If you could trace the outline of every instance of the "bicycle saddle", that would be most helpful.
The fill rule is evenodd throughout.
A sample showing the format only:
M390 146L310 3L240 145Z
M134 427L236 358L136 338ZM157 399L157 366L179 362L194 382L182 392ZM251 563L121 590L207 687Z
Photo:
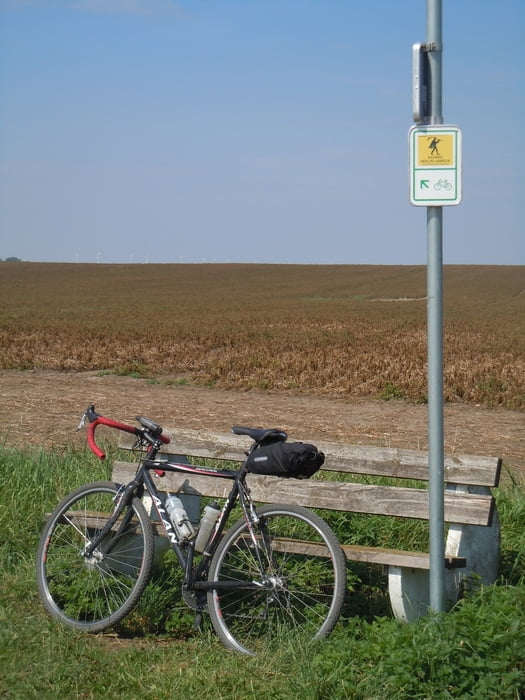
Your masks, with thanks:
M271 429L253 428L238 426L232 426L232 432L237 435L247 435L259 444L269 443L282 441L286 441L287 437L288 437L286 432L275 428Z

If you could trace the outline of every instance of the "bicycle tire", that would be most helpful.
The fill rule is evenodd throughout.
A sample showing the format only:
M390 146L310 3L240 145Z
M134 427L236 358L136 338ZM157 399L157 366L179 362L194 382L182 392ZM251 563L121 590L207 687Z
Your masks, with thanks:
M51 615L70 627L87 632L99 632L116 624L135 607L149 580L154 552L153 532L149 516L138 498L134 498L124 510L110 532L88 559L83 553L86 546L107 522L113 511L114 499L119 487L114 483L101 481L84 485L71 492L55 509L47 521L42 533L37 554L37 584L44 606ZM124 529L118 533L120 523Z
M228 530L212 558L208 578L210 582L236 582L240 585L227 590L218 587L208 592L208 608L213 626L220 639L226 646L239 652L253 655L289 634L302 633L313 639L326 637L336 625L344 599L346 588L346 559L336 536L324 520L306 508L289 505L268 505L256 509L259 521L254 527L257 547L250 535L247 522L243 517ZM260 558L264 563L261 571Z

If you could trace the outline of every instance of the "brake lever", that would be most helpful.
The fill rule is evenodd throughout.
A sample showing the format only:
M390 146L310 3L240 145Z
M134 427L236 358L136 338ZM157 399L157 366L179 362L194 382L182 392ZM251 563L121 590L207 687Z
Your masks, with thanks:
M77 432L85 428L88 420L87 414L88 413L84 412L76 429L76 433Z
M141 435L137 435L137 438L131 449L132 451L141 450L142 450L147 443Z

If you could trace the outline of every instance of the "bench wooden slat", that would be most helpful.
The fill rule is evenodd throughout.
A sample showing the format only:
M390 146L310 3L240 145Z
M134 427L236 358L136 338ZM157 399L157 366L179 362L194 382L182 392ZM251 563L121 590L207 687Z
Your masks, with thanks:
M429 570L430 566L430 559L428 553L422 552L412 552L357 545L341 545L347 560L373 564L377 564L385 566L390 565ZM313 542L297 540L290 540L282 538L274 541L274 545L277 551L322 556L326 551L325 547ZM107 515L93 512L89 513L74 511L69 511L65 514L63 522L67 522L66 518L82 527L86 526L98 529L104 525ZM467 559L459 557L446 557L445 564L448 568L465 566ZM154 536L166 537L166 532L160 523L152 522ZM128 527L128 534L132 531Z
M100 530L106 523L108 519L108 513L87 512L80 510L76 511L68 511L63 514L59 522L66 524L72 523L81 528L86 527ZM137 518L133 518L128 525L126 533L130 534L138 529L140 524ZM119 521L113 525L112 530L117 530L120 525Z
M267 503L286 503L342 511L424 519L429 519L428 491L410 488L321 481L288 480L249 474L248 481L254 500ZM478 525L490 525L494 502L491 496L468 494L445 493L445 521L454 523ZM158 488L162 490L221 498L226 497L231 487L231 482L213 477L188 475L183 473L166 473L165 477L159 478ZM120 483L127 483L134 474L134 465L124 462L115 462L113 470L113 478Z
M358 545L342 545L342 548L348 560L361 562L369 564L379 564L385 566L394 566L426 570L430 570L430 557L428 553L422 552L413 552ZM461 568L466 566L466 558L462 557L445 557L445 568Z
M430 555L424 552L396 550L368 546L352 545L341 545L347 560L385 566L395 566L426 570L430 569ZM298 540L281 539L273 540L273 547L278 551L299 554L305 554L316 556L322 556L326 554L326 548L314 542ZM466 557L445 557L445 568L460 568L466 566ZM153 531L156 536L165 537L166 533L163 527L158 523L153 522Z
M366 475L428 481L428 453L412 450L358 446L349 446L319 443L318 448L325 452L326 460L322 469ZM466 455L446 455L444 461L445 481L449 483L458 483L466 485L480 485L494 488L499 482L501 467L501 460L497 458Z
M353 445L343 445L335 443L315 443L326 455L323 471L336 471L373 476L379 476L428 481L428 453L421 451ZM187 454L197 457L238 461L242 461L252 441L247 437L224 433L184 429L166 429L165 434L173 438L172 443L163 447L165 453ZM493 487L498 486L501 469L501 460L495 457L489 457L466 455L447 455L444 462L445 480L449 483ZM130 448L133 442L126 434L122 434L121 448Z

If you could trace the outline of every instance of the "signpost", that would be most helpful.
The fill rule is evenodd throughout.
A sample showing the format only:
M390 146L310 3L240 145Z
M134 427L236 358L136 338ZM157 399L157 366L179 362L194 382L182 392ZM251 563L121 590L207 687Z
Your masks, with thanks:
M443 388L443 206L456 205L461 201L461 133L457 127L443 125L442 108L442 23L441 0L427 0L427 42L413 45L413 85L412 108L415 124L409 132L410 176L410 201L414 206L427 206L427 262L428 386L429 465L430 575L429 588L430 608L436 612L444 612L444 433Z
M435 206L456 205L460 203L462 194L461 169L461 131L455 126L418 126L411 127L409 134L410 188L410 203L416 206Z

